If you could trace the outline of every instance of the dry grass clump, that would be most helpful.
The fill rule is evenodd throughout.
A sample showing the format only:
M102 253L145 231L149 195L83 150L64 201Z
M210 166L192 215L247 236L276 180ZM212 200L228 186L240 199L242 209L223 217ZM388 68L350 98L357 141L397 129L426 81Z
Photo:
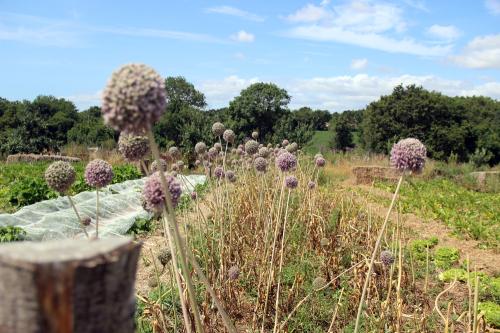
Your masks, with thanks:
M8 156L6 162L9 163L29 163L45 161L55 161L74 162L78 162L81 160L76 157L65 156L61 155L52 155L30 154L16 154Z

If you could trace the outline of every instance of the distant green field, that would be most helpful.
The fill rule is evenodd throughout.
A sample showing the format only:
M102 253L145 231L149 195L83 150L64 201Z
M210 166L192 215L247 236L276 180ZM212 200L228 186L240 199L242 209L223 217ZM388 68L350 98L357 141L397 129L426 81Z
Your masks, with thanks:
M331 140L333 132L329 131L315 131L315 133L310 141L304 146L303 150L308 153L313 154L320 152L327 152L330 148Z

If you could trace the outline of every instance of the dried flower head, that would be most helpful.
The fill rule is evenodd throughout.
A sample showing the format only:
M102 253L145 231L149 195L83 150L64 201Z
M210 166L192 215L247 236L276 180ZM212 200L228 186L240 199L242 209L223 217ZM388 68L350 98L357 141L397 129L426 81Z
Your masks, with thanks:
M290 189L295 189L298 185L298 180L295 176L291 175L287 175L285 179L285 186Z
M241 156L241 154L242 156L244 152L243 149L239 148L237 148L236 151L237 154Z
M175 146L173 146L169 148L168 153L170 157L174 158L178 158L181 154L180 155L180 150Z
M63 161L58 161L53 163L49 166L45 172L45 179L48 186L57 192L64 193L71 187L74 182L76 177L76 173L73 167L70 163Z
M218 137L222 136L225 130L225 127L222 123L218 122L217 122L212 125L212 131L214 135Z
M217 166L214 170L214 175L219 179L220 179L224 178L225 174L223 168L219 166Z
M205 143L203 142L197 142L195 146L195 152L198 154L204 154L206 151L207 147Z
M132 135L122 132L119 139L118 144L118 150L127 160L132 161L137 161L142 159L149 151L149 142L147 137L143 136L136 136Z
M267 167L268 163L266 159L262 157L257 157L254 161L254 167L256 171L262 173L266 172Z
M154 160L151 164L151 170L153 173L159 171L164 171L164 173L167 169L167 163L164 159L160 159L159 162L161 164L158 164L158 160Z
M270 154L270 150L266 147L263 147L259 148L258 154L260 157L264 157L265 158L269 157Z
M101 188L107 186L112 180L114 174L113 173L112 166L107 162L103 160L99 159L95 159L87 164L84 175L85 180L87 184L93 187L97 188Z
M161 264L161 265L165 267L171 260L172 259L172 255L170 249L166 248L162 248L164 249L161 249L157 256L158 259Z
M321 168L325 166L326 164L326 160L322 157L318 157L315 159L315 163L318 168Z
M233 182L232 183L236 181L237 179L235 172L231 170L227 170L226 173L226 178L229 182Z
M248 140L245 144L245 150L248 154L252 155L258 152L259 147L259 143L254 140Z
M240 271L238 266L234 265L235 266L230 267L227 274L228 274L228 276L229 280L234 280L238 279Z
M314 279L312 283L312 287L315 289L320 289L324 287L327 283L327 281L322 277L318 277Z
M314 189L316 187L316 183L313 181L311 179L308 183L308 188L310 189Z
M380 257L381 262L386 266L389 266L393 264L395 260L394 256L392 252L388 250L385 250L381 252Z
M222 146L221 143L218 142L214 144L214 148L219 152L223 151L222 150Z
M317 153L314 157L314 161L315 160L320 157L324 157L323 156L321 153Z
M235 133L230 129L228 129L224 131L223 135L223 139L228 143L234 143L235 139Z
M281 150L278 154L279 154L275 161L276 167L280 169L282 172L286 172L295 170L297 164L297 160L296 156L286 151Z
M210 160L211 160L215 159L218 155L218 152L216 148L215 147L211 147L208 152L208 156Z
M392 166L400 170L408 170L417 173L421 171L425 165L426 158L427 152L425 147L418 139L412 138L408 138L401 140L392 147L391 151L390 162Z
M196 191L192 191L191 194L191 198L192 200L196 200L198 195L197 196L197 192Z
M259 138L259 133L257 131L253 131L251 135L254 140L257 140L258 136Z
M156 121L158 121L165 110L166 104L166 92L163 78L153 69L143 64L129 64L120 68L113 73L106 87L103 92L102 103L102 112L105 123L115 129L120 131L137 134L141 134L149 130Z
M196 160L195 162L195 166L198 166L202 163L201 162L200 160Z
M286 139L285 138L282 142L282 147L287 147L285 146L289 145L289 141Z
M184 161L180 160L176 162L176 165L180 171L181 170L185 167L183 166L185 166Z
M155 173L147 178L144 184L142 195L148 209L152 211L159 212L163 209L165 202L165 193L161 181L159 172L155 172ZM180 197L182 193L181 185L173 176L169 175L165 175L166 180L173 206L176 207Z
M297 151L298 149L298 144L295 142L292 143L286 146L286 150L289 152L293 153Z
M87 216L86 216L82 218L81 223L85 226L89 226L91 223L91 218Z

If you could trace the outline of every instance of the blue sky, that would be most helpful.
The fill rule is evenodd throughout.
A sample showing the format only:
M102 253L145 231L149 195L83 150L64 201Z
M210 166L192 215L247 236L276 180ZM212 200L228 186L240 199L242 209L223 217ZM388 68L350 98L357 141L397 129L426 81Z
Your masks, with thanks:
M395 1L364 0L272 1L251 0L229 1L97 1L10 1L0 0L0 97L11 99L31 99L40 94L47 94L70 99L81 109L100 104L100 93L113 70L126 63L141 62L152 66L165 76L183 75L206 95L209 107L223 107L245 87L254 82L273 82L288 90L292 97L291 107L308 106L336 111L363 107L383 94L390 93L394 85L414 83L451 95L486 95L500 100L500 0L454 1L407 0Z

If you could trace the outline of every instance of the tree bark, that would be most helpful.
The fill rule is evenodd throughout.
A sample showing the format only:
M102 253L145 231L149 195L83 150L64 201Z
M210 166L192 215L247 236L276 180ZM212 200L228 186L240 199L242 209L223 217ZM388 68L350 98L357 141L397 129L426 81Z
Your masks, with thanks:
M67 240L36 243L32 242L13 243L0 245L0 332L5 333L130 333L134 332L135 293L134 286L140 245L126 238L99 240Z

